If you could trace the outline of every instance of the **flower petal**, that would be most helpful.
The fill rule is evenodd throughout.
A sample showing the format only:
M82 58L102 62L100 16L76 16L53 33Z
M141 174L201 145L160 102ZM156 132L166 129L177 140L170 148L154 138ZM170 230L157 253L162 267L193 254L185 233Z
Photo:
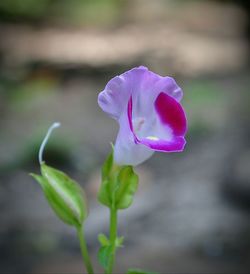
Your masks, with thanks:
M123 79L119 76L115 77L109 81L104 90L99 94L98 99L98 103L104 112L108 113L111 117L116 119L119 118L120 114L123 110L123 100L127 100L128 93L126 89L124 89L124 83Z
M142 144L137 144L132 140L124 141L121 136L119 132L118 134L114 149L114 160L116 164L121 165L130 165L135 166L143 162L152 156L154 152L154 150L150 149L146 146Z
M131 130L128 121L127 112L123 114L119 121L120 127L115 144L114 149L114 161L119 165L137 165L141 163L147 159L151 157L154 152L154 151L143 145L142 145L135 143L134 138L133 132Z
M182 119L177 117L176 120L172 119L166 119L168 123L167 125L163 124L155 123L154 127L151 131L148 136L141 138L138 137L135 132L133 126L133 117L132 119L133 106L132 95L128 103L127 109L127 113L129 128L134 138L134 143L138 145L144 145L151 149L156 151L169 152L178 152L183 150L186 143L185 138L178 133L185 133L186 129L186 118L184 113L184 119L181 115L183 110L178 102L170 96L162 92L156 99L155 104L160 109L162 116L159 118L166 118L166 110L173 112L172 115L176 114L178 116L179 115ZM172 128L172 133L169 132L169 123ZM184 127L178 125L179 120ZM163 101L159 101L162 99L163 97ZM169 117L173 117L170 114ZM164 112L163 109L163 104L164 106ZM169 109L166 108L169 106Z
M183 109L181 105L174 99L170 96L165 93L161 92L158 96L155 102L155 108L159 116L162 123L169 126L173 130L173 134L177 136L182 136L186 133L187 127L186 117Z
M149 70L145 67L141 67L135 68L115 77L108 82L104 90L99 94L98 99L98 103L100 107L114 119L118 120L127 107L127 103L132 93L137 93L140 88L141 84L143 83L144 75Z
M115 77L108 82L104 90L99 94L98 99L98 103L100 107L114 119L118 120L124 111L126 111L127 103L131 95L133 95L134 103L134 108L135 114L137 113L144 114L144 111L151 112L153 106L152 104L155 100L159 93L163 91L168 94L174 98L178 101L180 101L182 97L182 91L173 78L169 77L163 77L155 73L150 71L144 66L139 66L141 67L134 68L120 75Z
M181 136L174 136L170 141L159 139L156 137L151 136L153 137L144 138L139 140L139 143L147 146L152 149L157 151L168 152L178 152L183 151L184 147L186 143L185 138Z
M161 77L161 80L156 84L155 89L159 92L157 93L163 92L169 95L179 102L180 102L183 96L183 92L181 88L178 86L176 82L172 77L167 76L165 77Z

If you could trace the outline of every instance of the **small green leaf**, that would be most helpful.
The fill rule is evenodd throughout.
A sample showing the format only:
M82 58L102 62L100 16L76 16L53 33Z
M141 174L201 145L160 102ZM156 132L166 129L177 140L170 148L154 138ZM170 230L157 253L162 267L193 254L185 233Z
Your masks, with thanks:
M119 236L116 240L116 247L123 247L124 238L122 235L120 238Z
M119 172L120 168L120 167L114 164L113 159L113 149L111 153L109 156L108 156L103 165L102 170L102 181L98 194L98 201L102 204L110 208L112 207L113 199L113 195L115 190L117 173Z
M98 260L101 266L106 270L108 266L112 251L112 247L110 244L109 246L105 246L100 248L98 254Z
M107 180L102 182L98 193L98 201L102 204L108 207L111 207L112 205L112 194L110 190L110 185L109 180L108 182Z
M139 269L129 269L127 273L128 274L159 274L156 272L150 272Z
M111 207L112 205L112 196L111 185L113 180L112 176L113 158L113 150L112 153L108 156L103 165L102 170L102 181L98 194L98 201L102 204L108 206L106 207Z
M108 180L112 176L113 160L113 149L112 151L108 156L103 165L102 170L102 181Z
M85 194L83 190L78 183L71 179L64 173L58 170L48 166L42 163L41 169L42 176L33 174L30 175L37 180L41 186L48 201L50 205L56 214L61 220L67 224L72 225L77 227L81 226L83 222L87 216L87 210Z
M101 233L101 234L98 235L98 239L102 247L110 245L110 241L109 240L106 236L107 235L105 235Z
M115 205L117 209L125 209L129 207L132 204L134 195L137 190L138 186L138 175L134 173L133 168L130 166L126 166L121 169L121 170L118 176L117 182L118 184L117 189L115 195Z

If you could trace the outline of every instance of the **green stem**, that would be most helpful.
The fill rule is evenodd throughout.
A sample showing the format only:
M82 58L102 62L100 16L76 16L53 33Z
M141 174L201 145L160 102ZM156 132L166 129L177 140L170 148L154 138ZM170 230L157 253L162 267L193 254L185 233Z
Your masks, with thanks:
M110 211L110 238L111 250L111 254L106 272L106 274L112 274L114 264L115 260L116 247L117 231L117 211L115 208L111 208Z
M94 274L93 268L91 262L88 251L84 235L84 231L82 226L81 225L78 229L77 227L77 232L80 244L81 250L82 255L84 264L87 270L87 273L90 274Z

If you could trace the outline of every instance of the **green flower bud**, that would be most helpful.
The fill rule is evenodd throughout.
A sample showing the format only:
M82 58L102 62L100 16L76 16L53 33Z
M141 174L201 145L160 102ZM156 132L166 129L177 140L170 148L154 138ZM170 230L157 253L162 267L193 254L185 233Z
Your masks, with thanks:
M77 182L72 179L61 171L51 167L45 164L42 159L42 153L46 143L53 129L59 126L59 123L54 123L50 128L41 146L39 153L39 161L41 165L41 175L31 174L32 177L40 184L47 199L49 204L59 218L65 223L73 226L77 227L81 227L88 214L85 195L84 191Z
M48 201L48 202L56 214L61 220L67 224L72 225L77 227L81 226L84 221L87 217L87 208L85 194L83 190L77 182L73 180L64 173L58 170L48 166L42 163L41 170L42 176L33 174L31 174L40 184Z

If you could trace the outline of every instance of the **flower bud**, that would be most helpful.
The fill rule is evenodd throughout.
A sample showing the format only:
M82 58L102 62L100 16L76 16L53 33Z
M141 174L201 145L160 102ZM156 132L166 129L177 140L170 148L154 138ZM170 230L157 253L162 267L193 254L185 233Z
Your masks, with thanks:
M39 154L39 161L41 168L41 175L31 174L32 177L39 182L50 205L56 214L61 220L67 224L72 225L78 228L82 225L87 216L87 208L85 194L83 190L77 182L73 180L61 171L46 165L42 158L44 149L47 142L51 134L54 129L59 127L60 123L57 122L52 124L47 133L40 147Z
M73 180L64 173L47 165L43 163L41 166L41 172L42 176L34 174L31 174L40 184L48 201L48 202L56 214L61 220L67 224L72 225L78 227L82 225L87 216L87 207L86 203L85 194L83 190L77 182Z

